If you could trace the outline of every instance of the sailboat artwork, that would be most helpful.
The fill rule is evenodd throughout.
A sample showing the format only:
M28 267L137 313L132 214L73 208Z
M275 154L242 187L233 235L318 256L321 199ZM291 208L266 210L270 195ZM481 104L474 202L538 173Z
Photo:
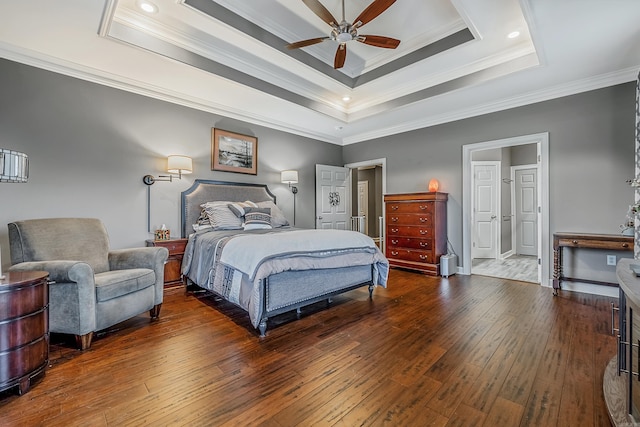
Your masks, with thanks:
M257 174L257 138L251 136L243 135L221 130L213 128L212 131L212 170L252 174Z

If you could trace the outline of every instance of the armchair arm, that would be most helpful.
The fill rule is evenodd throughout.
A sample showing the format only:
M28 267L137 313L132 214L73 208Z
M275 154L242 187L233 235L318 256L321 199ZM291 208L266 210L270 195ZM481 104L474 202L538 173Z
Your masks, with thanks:
M47 271L51 280L55 282L49 285L49 318L50 330L53 332L83 335L96 330L96 316L95 312L96 300L94 273L92 267L86 262L61 260L63 261L44 261L19 263L10 267L9 271Z
M142 247L137 248L113 250L109 252L109 264L111 270L116 270L138 268L148 268L154 270L156 279L155 288L155 305L162 304L164 291L164 264L166 263L169 253L167 248L161 247Z
M139 247L141 248L136 248L113 250L109 252L109 262L110 270L117 270L139 268L144 268L155 269L157 265L163 266L168 257L168 249L161 247Z
M94 273L92 268L86 262L61 260L59 261L40 261L19 263L14 265L9 268L10 271L47 271L49 274L49 279L55 282L63 282L90 283L93 288L94 278Z

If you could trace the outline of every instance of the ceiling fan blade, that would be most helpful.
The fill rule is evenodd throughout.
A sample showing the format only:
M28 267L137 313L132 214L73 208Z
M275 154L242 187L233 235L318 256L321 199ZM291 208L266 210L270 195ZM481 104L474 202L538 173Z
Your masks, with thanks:
M346 45L345 43L341 43L338 47L337 51L336 52L334 63L334 69L338 69L343 67L346 59Z
M365 44L382 48L393 49L397 48L400 43L400 40L388 37L383 36L369 35L360 35L356 40L360 42Z
M288 50L289 49L295 49L317 44L330 39L330 37L320 37L316 38L305 40L300 41L292 43L286 46Z
M336 27L339 25L337 21L329 11L321 4L319 0L302 0L304 4L316 14L321 19L332 27Z
M357 28L362 26L374 19L382 13L392 5L397 0L375 0L354 20L353 27Z

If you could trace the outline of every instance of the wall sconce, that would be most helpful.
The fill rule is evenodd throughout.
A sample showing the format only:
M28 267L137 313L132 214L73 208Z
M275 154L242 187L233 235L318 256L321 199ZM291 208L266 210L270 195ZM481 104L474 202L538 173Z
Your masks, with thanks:
M170 155L167 159L167 171L171 175L159 175L157 179L151 175L145 175L143 178L143 182L148 185L152 185L157 181L167 181L172 182L174 177L181 179L183 174L191 174L193 170L191 158L187 156L175 155Z
M29 167L28 156L23 153L11 150L0 148L0 182L11 183L27 183L29 172Z
M183 174L191 174L193 170L191 157L179 155L170 155L167 159L167 171L171 175L160 175L156 178L149 174L144 176L142 180L147 186L147 218L148 232L151 232L150 215L150 186L157 181L167 181L172 182L174 177L181 179Z
M28 156L23 153L11 150L0 148L0 183L26 183L28 179L29 169ZM1 248L0 250L0 280L4 279L5 277L2 272Z
M430 180L428 186L428 191L431 192L437 192L439 188L439 183L437 179L434 178Z
M295 227L296 195L299 189L295 186L291 186L298 183L298 170L286 170L281 172L281 183L286 183L290 188L294 196L293 215L293 224Z

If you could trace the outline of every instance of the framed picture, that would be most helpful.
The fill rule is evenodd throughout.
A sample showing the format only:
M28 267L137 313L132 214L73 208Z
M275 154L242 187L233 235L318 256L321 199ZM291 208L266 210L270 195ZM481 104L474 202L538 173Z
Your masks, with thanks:
M257 175L258 152L258 141L256 137L238 134L214 128L212 128L212 170L216 170L223 171Z

